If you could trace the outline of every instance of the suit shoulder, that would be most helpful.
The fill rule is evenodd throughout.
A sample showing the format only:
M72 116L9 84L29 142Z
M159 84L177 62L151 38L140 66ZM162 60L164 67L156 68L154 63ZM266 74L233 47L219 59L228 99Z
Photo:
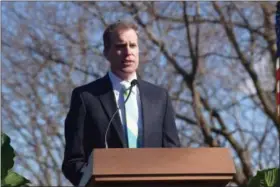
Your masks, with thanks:
M162 87L146 81L142 80L142 81L146 88L147 88L151 91L155 92L159 94L159 93L162 94L168 93L167 89L166 89Z
M80 92L78 93L85 92L91 92L98 88L102 86L102 82L103 78L99 78L95 80L86 84L78 86L73 89L73 92Z

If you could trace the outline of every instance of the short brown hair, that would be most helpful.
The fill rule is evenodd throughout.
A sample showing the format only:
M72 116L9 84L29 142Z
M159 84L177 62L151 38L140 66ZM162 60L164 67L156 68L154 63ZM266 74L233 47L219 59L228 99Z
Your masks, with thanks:
M108 49L111 47L111 39L112 33L115 33L116 31L123 30L133 29L136 33L137 35L138 30L137 26L135 24L128 22L123 21L119 21L109 25L106 29L103 34L104 51L104 52L109 50Z

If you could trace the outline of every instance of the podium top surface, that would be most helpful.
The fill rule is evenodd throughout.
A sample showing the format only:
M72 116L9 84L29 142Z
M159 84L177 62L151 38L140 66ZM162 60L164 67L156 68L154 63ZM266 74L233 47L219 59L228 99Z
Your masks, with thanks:
M228 148L149 148L129 149L117 148L111 149L95 149L93 153L93 175L97 176L106 175L178 175L232 175L235 173L235 169L232 157Z

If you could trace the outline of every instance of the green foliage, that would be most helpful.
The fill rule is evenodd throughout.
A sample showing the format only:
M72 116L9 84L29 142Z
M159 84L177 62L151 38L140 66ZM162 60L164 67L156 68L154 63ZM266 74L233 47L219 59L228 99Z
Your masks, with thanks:
M10 144L10 138L6 134L1 132L1 183L3 187L14 187L27 186L28 183L30 183L30 181L24 177L12 171L14 164L15 151L14 150Z
M252 177L249 181L248 183L248 187L279 187L280 185L280 168L272 168L263 170L257 172L256 176Z
M10 143L10 139L6 134L2 133L1 134L1 168L1 179L2 181L7 174L8 172L8 170L12 168L14 164L14 159L15 155L14 150L11 146Z

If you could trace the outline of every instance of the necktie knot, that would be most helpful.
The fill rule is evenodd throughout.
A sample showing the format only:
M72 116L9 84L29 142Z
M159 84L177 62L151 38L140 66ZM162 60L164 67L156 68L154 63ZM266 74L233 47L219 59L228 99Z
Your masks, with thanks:
M122 93L124 94L125 98L128 96L130 86L127 84L121 84L122 88Z

